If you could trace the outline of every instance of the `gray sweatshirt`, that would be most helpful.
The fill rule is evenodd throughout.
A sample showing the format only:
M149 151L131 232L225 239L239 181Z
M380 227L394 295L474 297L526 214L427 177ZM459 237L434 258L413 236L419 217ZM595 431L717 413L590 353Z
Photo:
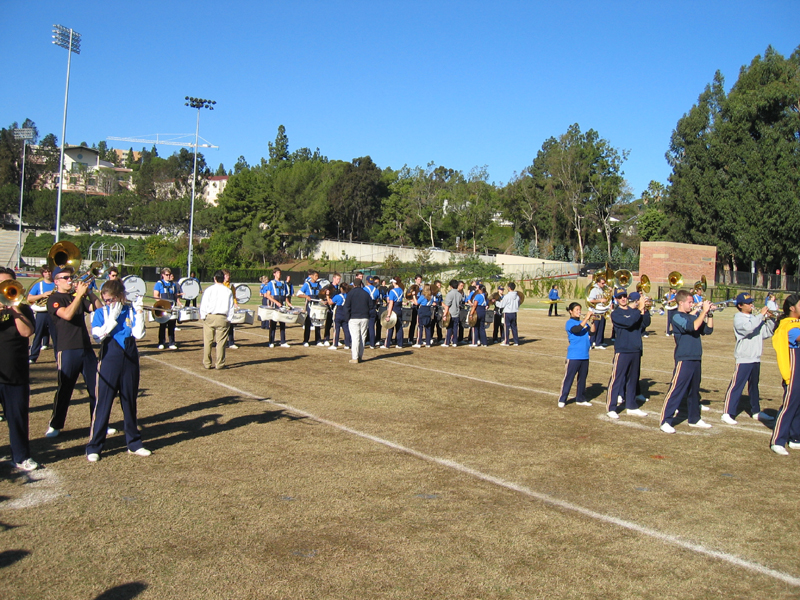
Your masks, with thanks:
M763 349L762 341L773 336L775 324L773 320L765 320L759 313L749 314L739 312L734 315L733 325L736 342L734 354L736 363L751 363L760 362Z

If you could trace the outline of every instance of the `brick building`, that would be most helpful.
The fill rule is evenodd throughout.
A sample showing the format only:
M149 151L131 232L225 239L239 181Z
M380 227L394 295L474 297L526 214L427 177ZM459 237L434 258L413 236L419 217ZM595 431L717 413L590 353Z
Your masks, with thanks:
M697 245L672 242L641 242L640 249L639 273L647 275L654 284L667 284L669 272L677 271L681 273L684 283L684 287L689 288L705 274L710 286L715 282L717 254L716 246Z

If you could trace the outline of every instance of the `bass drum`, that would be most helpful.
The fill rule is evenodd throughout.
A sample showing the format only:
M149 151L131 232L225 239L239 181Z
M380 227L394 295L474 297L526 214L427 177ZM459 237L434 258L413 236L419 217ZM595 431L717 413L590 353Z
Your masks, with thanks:
M126 296L126 300L131 303L136 301L137 298L145 296L147 292L146 282L136 275L129 275L121 279L125 288Z
M250 301L252 293L248 285L241 283L235 283L231 286L235 298L238 304L240 305L248 303Z
M181 300L187 301L194 300L200 296L201 289L199 282L195 279L191 277L184 277L179 280L178 283L180 289L183 295Z

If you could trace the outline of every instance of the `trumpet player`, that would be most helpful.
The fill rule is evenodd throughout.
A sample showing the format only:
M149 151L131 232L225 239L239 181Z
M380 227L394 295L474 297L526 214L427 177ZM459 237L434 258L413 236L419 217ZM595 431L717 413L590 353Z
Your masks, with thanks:
M83 315L102 307L102 301L90 291L88 282L83 280L73 283L74 268L67 266L56 268L52 275L57 288L48 301L48 310L57 334L58 347L57 352L58 386L55 396L53 410L45 437L56 437L64 426L73 391L79 375L82 373L89 397L90 419L95 410L96 396L97 359L93 350Z
M627 415L646 416L646 413L639 408L636 401L636 386L639 377L642 349L642 332L650 323L650 313L645 309L646 300L642 301L637 292L636 300L639 307L635 309L628 306L628 296L625 288L617 289L615 296L618 306L610 316L616 332L616 340L614 346L615 353L610 380L608 385L607 404L607 416L613 419L619 419L617 398L623 397Z
M582 306L576 302L572 302L567 309L569 317L565 325L565 329L568 336L569 344L566 359L566 369L557 406L561 408L566 406L567 398L573 382L577 375L577 382L575 403L580 406L593 406L590 402L585 399L585 389L589 366L590 337L596 326L596 321L591 310L587 311L586 316L582 318Z
M35 332L29 355L29 363L32 364L37 362L41 350L47 348L48 342L52 342L55 349L55 335L47 309L47 301L49 297L55 290L55 284L52 278L52 271L50 267L45 265L40 268L41 281L32 286L28 293L27 300L33 311L35 319Z
M7 423L13 463L19 470L32 471L39 467L38 463L31 457L29 443L29 410L30 402L29 365L27 360L28 339L34 332L34 316L29 306L2 303L0 307L0 398ZM16 276L13 270L5 267L0 267L0 283L16 280Z
M675 366L670 386L667 392L661 414L661 430L666 433L675 433L673 418L683 398L687 398L689 427L708 428L712 427L700 418L700 402L699 393L702 363L702 345L701 336L713 334L713 321L712 302L702 301L698 314L691 314L693 303L692 294L684 289L676 293L677 311L673 318L673 325L676 348L674 356Z
M592 288L587 299L590 311L597 311L598 306L606 302L605 292L606 284L606 277L599 277L598 280ZM606 349L604 342L605 320L604 314L597 319L591 335L591 349Z
M734 354L736 365L733 377L726 392L722 420L726 424L733 425L737 424L735 419L744 387L747 383L751 409L750 416L756 420L772 421L772 417L760 411L759 379L760 375L760 360L763 349L763 340L773 336L775 322L767 318L768 309L765 305L758 313L754 313L754 299L747 293L740 293L735 300L738 313L734 315L733 326L736 343Z

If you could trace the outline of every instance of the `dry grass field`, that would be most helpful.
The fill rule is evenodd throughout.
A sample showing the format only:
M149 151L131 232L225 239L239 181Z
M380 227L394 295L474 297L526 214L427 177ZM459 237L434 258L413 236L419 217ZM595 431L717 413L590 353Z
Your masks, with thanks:
M563 317L549 319L544 311L526 309L519 315L523 343L517 347L368 350L364 364L349 364L349 351L300 346L301 328L289 328L290 348L267 348L266 333L256 326L237 329L238 350L229 351L226 371L204 370L201 364L202 330L197 323L182 326L178 351L156 350L154 328L141 344L142 381L138 414L149 459L127 455L122 434L110 437L101 461L90 465L84 457L89 418L86 390L78 389L62 436L44 439L56 380L52 353L46 351L32 370L31 449L44 468L28 475L0 465L0 597L7 599L108 599L499 598L800 598L800 533L797 477L800 453L780 458L768 450L769 428L742 415L735 427L720 422L722 400L733 369L732 308L721 314L714 334L704 339L702 396L712 430L689 429L684 420L672 436L658 431L659 414L672 370L673 339L663 336L664 317L655 317L645 348L642 376L649 397L647 417L606 418L604 400L614 349L592 352L588 391L593 407L555 407L567 348ZM767 343L762 371L763 410L774 415L780 404L780 387L773 349ZM1 424L0 454L9 454L6 426ZM111 423L121 429L121 411L115 406Z

